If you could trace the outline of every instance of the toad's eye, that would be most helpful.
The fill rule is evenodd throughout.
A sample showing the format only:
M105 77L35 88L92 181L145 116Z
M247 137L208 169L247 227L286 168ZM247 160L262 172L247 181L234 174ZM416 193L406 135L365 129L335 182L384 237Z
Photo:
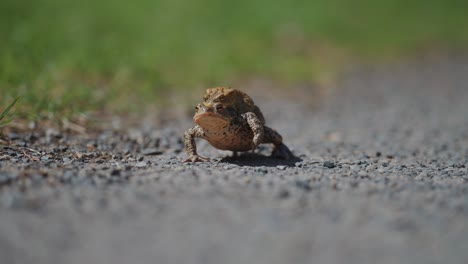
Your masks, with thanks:
M216 106L216 110L219 111L223 110L224 109L223 105L219 104L217 105Z

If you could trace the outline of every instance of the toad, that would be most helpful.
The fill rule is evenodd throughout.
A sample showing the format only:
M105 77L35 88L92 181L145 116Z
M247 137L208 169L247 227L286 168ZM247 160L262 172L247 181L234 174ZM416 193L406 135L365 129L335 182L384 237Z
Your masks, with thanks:
M265 125L265 120L263 115L259 108L254 103L251 97L239 90L228 87L208 88L203 98L203 102L195 107L195 114L193 118L196 125L189 129L184 134L184 142L188 157L184 162L200 162L209 161L209 159L198 155L195 142L195 138L201 138L206 140L214 147L221 150L229 150L234 152L234 156L238 152L254 150L261 144L266 144L270 143L274 145L272 156L287 160L293 157L291 152L282 140L282 136L273 129Z

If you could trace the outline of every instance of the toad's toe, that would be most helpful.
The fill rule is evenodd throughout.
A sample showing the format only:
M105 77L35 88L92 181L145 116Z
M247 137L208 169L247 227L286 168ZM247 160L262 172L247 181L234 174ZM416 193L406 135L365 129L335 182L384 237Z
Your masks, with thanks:
M202 157L198 155L191 155L193 156L189 156L186 160L185 158L184 162L207 162L211 160L208 158Z
M273 157L285 160L289 160L293 158L294 156L290 150L285 144L280 144L282 145L276 146L271 155Z

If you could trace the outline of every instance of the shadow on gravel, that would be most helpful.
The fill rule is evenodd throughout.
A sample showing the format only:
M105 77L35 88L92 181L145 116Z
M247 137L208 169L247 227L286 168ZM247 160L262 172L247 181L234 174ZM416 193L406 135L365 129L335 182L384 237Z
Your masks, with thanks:
M278 159L260 154L254 153L243 153L236 157L224 157L218 162L235 164L239 166L265 166L269 167L284 166L295 166L295 163L302 161L302 159L295 157L289 160Z

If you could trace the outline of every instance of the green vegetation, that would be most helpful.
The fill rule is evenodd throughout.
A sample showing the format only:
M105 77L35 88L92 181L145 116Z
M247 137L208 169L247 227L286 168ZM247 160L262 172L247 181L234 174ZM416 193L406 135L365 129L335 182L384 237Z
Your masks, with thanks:
M11 119L8 119L4 120L7 116L11 109L16 103L19 99L21 97L17 97L0 113L0 128L6 125L10 122L11 122Z
M0 8L0 107L5 105L18 95L23 96L21 111L34 118L45 113L58 113L62 115L93 109L131 109L151 101L158 101L166 91L179 92L216 84L228 84L235 81L259 76L285 82L321 79L332 74L350 59L381 60L434 49L458 48L468 43L468 2L431 0L421 1L387 0L380 1L364 0L353 1L337 0L298 1L244 0L233 1L223 0L138 0L134 1L114 0L33 0L1 0Z

